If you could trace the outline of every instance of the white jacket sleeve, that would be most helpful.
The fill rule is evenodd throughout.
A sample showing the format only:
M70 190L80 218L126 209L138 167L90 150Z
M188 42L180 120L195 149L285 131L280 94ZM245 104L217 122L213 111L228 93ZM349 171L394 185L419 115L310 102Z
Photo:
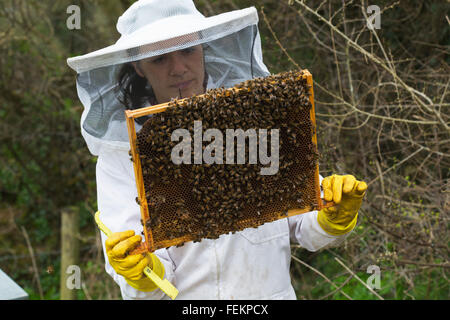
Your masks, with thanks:
M317 221L317 217L318 211L312 211L306 213L294 216L288 218L289 223L290 235L291 241L299 243L301 246L310 251L316 251L328 246L337 246L352 232L338 236L334 236L327 233L322 229Z
M98 157L96 172L98 209L100 212L100 218L105 225L113 232L119 232L129 230L134 230L135 234L141 234L143 227L140 222L141 216L139 205L136 203L137 191L132 163L129 158L128 152L123 150L111 150L103 148ZM129 285L122 276L117 274L111 266L107 258L105 246L105 241L107 237L102 232L102 242L105 259L105 270L114 280L120 287L123 299L164 299L168 298L159 288L151 292L142 292L135 289ZM173 263L168 254L166 249L161 249L154 252L164 265L165 271L165 278L175 285L174 280Z
M343 242L345 239L351 232L338 236L331 235L325 232L319 224L317 220L318 211L312 211L306 213L294 216L288 218L290 233L290 237L291 241L299 243L301 246L310 251L315 251L328 246L336 246ZM324 177L320 176L320 185ZM321 192L321 197L323 197L323 192Z

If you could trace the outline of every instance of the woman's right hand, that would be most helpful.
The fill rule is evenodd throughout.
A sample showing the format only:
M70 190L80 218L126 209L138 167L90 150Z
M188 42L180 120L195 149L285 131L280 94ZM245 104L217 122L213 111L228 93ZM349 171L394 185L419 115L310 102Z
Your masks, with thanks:
M113 233L105 242L106 252L111 265L117 273L129 279L136 280L140 279L142 276L142 271L149 263L151 268L151 259L142 254L128 255L128 253L138 246L141 243L142 239L140 235L135 235L134 231L130 230L126 231Z
M164 267L156 255L150 253L129 255L128 253L140 245L142 238L140 235L135 235L134 230L126 230L128 231L112 233L107 239L105 243L105 247L109 262L118 275L122 275L130 286L141 291L152 291L157 288L156 284L143 274L143 269L148 266L157 274L161 277L164 275Z

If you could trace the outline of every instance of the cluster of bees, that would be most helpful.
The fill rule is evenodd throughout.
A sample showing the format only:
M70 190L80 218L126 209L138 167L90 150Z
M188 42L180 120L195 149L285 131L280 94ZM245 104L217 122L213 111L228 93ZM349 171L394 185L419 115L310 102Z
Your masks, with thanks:
M204 238L214 239L225 233L238 231L248 227L256 227L264 223L278 219L277 212L287 213L288 209L305 207L315 201L315 192L308 192L308 188L313 182L318 156L316 148L312 141L314 130L310 117L309 87L300 72L288 72L243 82L230 89L219 88L209 90L203 95L181 100L172 100L165 111L151 116L137 134L137 148L140 159L150 219L141 222L151 233L156 246L165 247L164 241L180 245L186 241L199 241ZM279 129L279 171L273 175L260 175L261 164L174 164L171 160L171 150L178 143L170 141L172 132L179 128L187 129L194 136L194 120L201 120L204 129L215 128L223 132L227 129L268 129Z

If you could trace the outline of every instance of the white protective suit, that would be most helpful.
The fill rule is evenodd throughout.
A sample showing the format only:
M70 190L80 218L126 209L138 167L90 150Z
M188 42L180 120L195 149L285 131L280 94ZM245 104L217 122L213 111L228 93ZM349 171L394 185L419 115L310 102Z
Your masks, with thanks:
M118 100L116 76L121 64L199 44L204 45L205 66L208 77L208 88L229 87L253 77L270 75L262 59L261 43L257 26L258 19L256 9L252 7L206 18L197 11L190 0L141 0L136 2L118 19L117 28L122 35L116 44L86 55L68 59L68 63L77 73L77 88L79 97L85 108L81 120L81 132L91 153L98 157L96 172L98 205L102 221L113 233L132 229L137 234L141 234L140 209L135 200L137 193L133 168L128 152L130 148L124 114L125 108ZM189 242L180 247L173 247L154 251L165 267L165 277L180 291L176 299L296 299L289 272L291 252L290 241L297 242L307 250L314 251L343 239L348 235L330 236L317 223L317 210L232 234L221 235L217 240L205 239L197 243ZM128 285L124 278L115 272L106 258L105 263L106 270L120 287L124 299L169 299L160 289L150 292L140 292ZM195 43L186 44L187 38L172 48L155 45L163 43L164 33L168 33L166 39L179 39L183 30L188 34L196 34ZM102 232L102 244L107 239ZM137 130L141 127L136 123Z

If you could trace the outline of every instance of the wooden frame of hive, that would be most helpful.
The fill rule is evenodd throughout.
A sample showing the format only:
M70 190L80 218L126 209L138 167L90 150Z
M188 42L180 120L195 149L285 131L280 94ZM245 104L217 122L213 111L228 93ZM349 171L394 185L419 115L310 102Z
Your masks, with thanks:
M130 144L137 189L142 221L146 221L150 218L143 177L141 162L137 149L137 136L135 126L135 119L152 114L163 112L168 108L169 102L161 104L142 108L135 110L126 110L125 112ZM310 91L309 100L311 104L310 115L310 120L313 126L312 142L317 149L317 140L315 115L314 100L313 82L311 73L306 69L302 71L301 78L306 80ZM322 208L332 206L334 203L324 203L320 197L319 170L317 161L315 172L315 185L316 199L320 199L315 205L315 210L321 210ZM150 233L144 225L145 242L132 253L139 253L145 251L153 252L155 249L153 245L153 237L151 231ZM277 219L288 217L311 211L311 207L307 208L289 209L287 215L280 212ZM183 242L178 239L174 239L167 247ZM235 88L231 88L224 91L231 90L240 90ZM186 99L179 99L180 102Z

